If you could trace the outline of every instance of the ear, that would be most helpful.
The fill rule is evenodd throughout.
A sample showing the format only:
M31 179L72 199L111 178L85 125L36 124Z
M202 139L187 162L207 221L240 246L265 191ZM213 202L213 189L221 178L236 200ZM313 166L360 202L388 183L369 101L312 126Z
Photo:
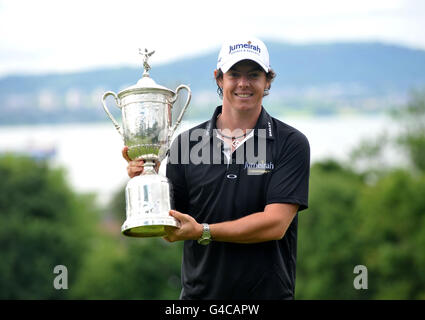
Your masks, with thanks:
M217 75L219 71L217 69L215 70L214 71L214 77L216 80L217 85L222 88L223 87L222 84L222 78L218 79L217 80Z
M266 89L269 90L270 90L271 86L271 82L273 82L271 80L267 80L266 85Z

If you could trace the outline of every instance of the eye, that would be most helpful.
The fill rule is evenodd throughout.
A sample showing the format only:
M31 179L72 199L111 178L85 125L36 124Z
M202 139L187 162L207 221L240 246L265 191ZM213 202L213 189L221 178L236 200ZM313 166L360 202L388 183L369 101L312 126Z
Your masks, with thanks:
M261 73L257 71L255 72L250 73L250 78L255 79L259 78Z

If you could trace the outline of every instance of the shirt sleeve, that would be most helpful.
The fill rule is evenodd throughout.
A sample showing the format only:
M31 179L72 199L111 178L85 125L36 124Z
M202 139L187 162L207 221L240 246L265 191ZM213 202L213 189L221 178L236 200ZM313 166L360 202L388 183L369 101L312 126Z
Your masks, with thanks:
M187 191L185 173L185 169L184 164L180 163L179 159L181 159L180 155L181 151L180 144L181 136L178 136L174 141L171 146L169 154L167 161L166 171L166 175L171 185L170 191L171 203L171 208L183 213L187 213L188 204Z
M299 205L298 211L308 208L308 195L310 168L310 147L307 138L301 132L297 131L290 134L280 153L276 166L273 170L272 176L268 186L266 204L276 203L290 203Z

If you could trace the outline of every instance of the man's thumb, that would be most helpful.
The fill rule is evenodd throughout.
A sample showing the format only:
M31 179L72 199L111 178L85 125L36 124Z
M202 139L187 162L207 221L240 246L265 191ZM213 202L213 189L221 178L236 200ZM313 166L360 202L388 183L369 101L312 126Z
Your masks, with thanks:
M179 220L183 217L183 214L175 210L170 210L169 212L170 216L171 216Z

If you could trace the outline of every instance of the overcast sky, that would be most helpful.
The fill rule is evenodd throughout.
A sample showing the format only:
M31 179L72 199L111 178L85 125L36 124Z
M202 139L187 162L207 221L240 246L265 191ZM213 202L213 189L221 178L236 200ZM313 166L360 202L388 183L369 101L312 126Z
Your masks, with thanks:
M102 0L0 0L0 76L17 73L77 71L107 66L119 66L123 65L142 66L142 60L137 48L146 48L157 51L151 59L153 65L184 57L191 56L218 49L222 40L239 34L256 36L266 40L272 39L296 43L334 41L381 41L406 45L410 47L425 49L425 0L279 0L275 1L195 0L191 1L177 0L120 0L116 1Z

